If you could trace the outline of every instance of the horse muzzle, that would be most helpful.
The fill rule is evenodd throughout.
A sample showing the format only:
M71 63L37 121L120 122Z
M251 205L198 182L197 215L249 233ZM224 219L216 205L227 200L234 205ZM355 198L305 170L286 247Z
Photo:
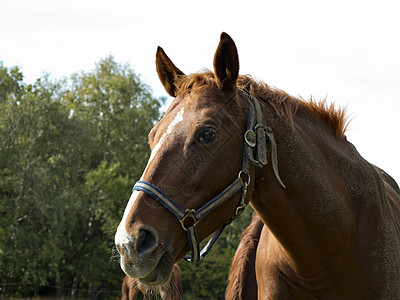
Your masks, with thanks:
M129 276L137 279L144 284L155 286L163 284L169 280L173 265L174 262L171 253L166 248L166 247L159 243L158 237L156 232L150 228L144 227L139 228L133 235L129 235L123 226L119 226L115 238L115 243L118 251L121 257L120 261L122 270Z

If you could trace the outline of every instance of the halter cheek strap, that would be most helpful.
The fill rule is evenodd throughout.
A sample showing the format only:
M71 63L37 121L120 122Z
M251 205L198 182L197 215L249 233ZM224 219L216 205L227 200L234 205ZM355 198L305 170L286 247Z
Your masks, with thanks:
M246 206L247 189L250 182L250 168L252 163L256 168L256 174L261 172L267 163L268 152L272 151L272 159L273 169L280 184L284 187L277 170L276 147L272 131L265 123L264 117L257 99L253 98L246 92L242 91L245 94L249 104L249 112L246 131L244 135L245 142L244 145L242 168L239 172L238 177L224 190L218 195L197 210L193 209L188 209L184 210L158 188L154 185L145 181L139 181L134 185L133 190L145 192L177 217L182 227L187 233L192 255L185 256L184 260L190 262L199 261L206 256L226 227L243 212ZM242 194L240 200L233 216L230 221L217 230L201 251L196 229L196 226L200 220L239 191L242 190ZM270 145L267 150L267 141ZM247 177L247 180L242 179Z

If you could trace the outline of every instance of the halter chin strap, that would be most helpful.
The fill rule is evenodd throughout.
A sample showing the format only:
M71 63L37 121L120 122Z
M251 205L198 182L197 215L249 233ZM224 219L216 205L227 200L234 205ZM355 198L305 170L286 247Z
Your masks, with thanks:
M277 165L276 149L276 145L271 128L267 126L259 103L257 99L253 98L246 92L242 91L246 95L249 105L249 112L246 131L244 137L245 140L242 167L238 174L237 178L224 190L218 195L197 210L193 209L183 209L158 188L154 185L145 181L139 181L134 185L133 190L145 192L177 217L182 227L187 233L192 255L185 256L184 260L188 262L198 262L207 255L225 228L243 212L246 207L247 188L251 181L250 174L251 163L255 165L256 171L261 172L267 163L267 159L270 152L272 158L273 170L280 184L285 187L279 177ZM242 193L239 203L231 220L216 231L201 251L200 246L196 230L196 226L200 220L235 194L242 189Z

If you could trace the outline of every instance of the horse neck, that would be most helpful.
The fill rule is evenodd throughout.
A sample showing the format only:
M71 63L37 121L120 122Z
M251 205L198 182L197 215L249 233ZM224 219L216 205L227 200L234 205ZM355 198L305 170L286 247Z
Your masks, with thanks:
M387 284L396 285L392 281L400 275L400 244L398 240L400 224L398 221L400 213L400 196L395 192L399 189L387 174L381 175L376 168L361 157L353 145L344 138L339 136L317 116L303 109L298 111L292 120L283 116L264 104L264 114L267 122L274 132L277 148L279 174L286 188L281 187L275 177L271 164L267 165L261 176L256 179L254 189L250 203L259 215L271 233L259 244L266 248L261 259L274 258L273 264L279 264L278 269L287 275L310 283L315 287L318 281L323 288L332 278L341 288L361 294L372 285L386 298L393 298L385 287ZM391 196L395 200L389 201Z
M272 109L265 109L265 116L268 124L273 129L277 145L279 173L287 189L280 186L274 174L270 163L256 182L251 204L274 235L271 237L282 246L275 249L284 249L284 254L290 262L300 272L317 274L322 272L322 265L321 248L336 247L335 243L339 240L347 240L345 229L348 221L346 217L352 213L341 214L345 208L343 203L336 201L337 191L343 190L341 185L346 181L335 168L335 164L341 164L346 152L358 156L353 146L345 140L339 140L313 116L300 111L292 120L283 116ZM336 231L332 231L332 219L336 222ZM320 238L315 237L328 237L332 240Z

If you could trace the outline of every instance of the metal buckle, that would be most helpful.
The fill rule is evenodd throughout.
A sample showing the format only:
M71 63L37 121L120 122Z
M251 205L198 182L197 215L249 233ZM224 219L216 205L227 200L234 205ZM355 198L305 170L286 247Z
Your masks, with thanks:
M249 146L253 148L256 146L256 133L252 130L251 129L246 131L244 137L247 144Z
M178 220L180 221L182 227L186 232L187 230L187 229L194 226L199 222L194 215L195 211L195 209L187 209L185 210L186 214L182 217L184 218ZM185 220L189 217L193 219L193 225L186 227L185 222Z

